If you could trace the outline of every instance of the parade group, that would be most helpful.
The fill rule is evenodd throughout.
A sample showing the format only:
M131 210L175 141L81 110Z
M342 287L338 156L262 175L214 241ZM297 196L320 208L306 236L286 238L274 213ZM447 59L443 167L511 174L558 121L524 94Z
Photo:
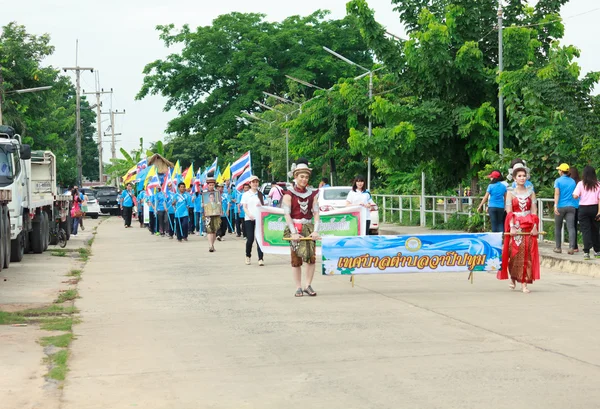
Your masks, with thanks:
M264 266L264 255L255 237L255 232L259 206L270 205L283 207L286 224L283 237L290 242L292 271L296 289L295 296L316 296L312 283L315 271L315 243L319 238L320 221L318 199L319 189L310 186L312 171L307 160L299 159L289 173L294 182L284 189L273 182L267 198L259 189L259 177L252 175L248 165L244 165L243 156L231 167L229 180L210 173L210 169L189 183L175 177L165 176L161 186L157 175L145 180L144 188L135 193L132 180L119 197L125 228L130 228L135 209L141 227L147 227L151 234L185 242L191 233L208 237L208 252L215 252L215 242L224 240L227 232L246 239L246 264L251 264L252 245L257 242L258 266ZM501 280L510 279L509 287L514 290L518 281L523 293L530 293L529 285L540 278L540 265L538 247L539 223L534 186L530 180L530 170L523 159L517 158L512 161L506 179L498 169L488 175L491 182L478 210L487 202L493 232L504 232L502 264L497 276ZM556 225L556 253L561 252L561 227L566 220L569 239L569 255L579 251L577 243L577 223L583 237L583 258L588 261L592 256L600 259L600 187L594 167L587 166L583 169L581 181L575 169L564 163L557 167L558 177L555 182L554 209ZM364 177L358 176L354 182L347 206L371 206L375 205L364 186ZM301 266L305 264L305 278L303 284ZM238 177L233 184L231 174Z

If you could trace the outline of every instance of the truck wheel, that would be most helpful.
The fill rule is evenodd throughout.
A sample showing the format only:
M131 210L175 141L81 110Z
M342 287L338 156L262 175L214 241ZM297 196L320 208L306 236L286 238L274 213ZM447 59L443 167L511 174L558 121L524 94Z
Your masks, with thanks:
M29 234L30 246L33 253L40 254L43 252L43 245L44 247L43 238L43 230L42 223L43 219L41 215L38 215L32 223L32 229Z
M11 247L10 258L12 262L20 262L23 258L25 250L24 234L23 232L18 235L16 239L11 241Z
M5 253L3 268L9 268L11 259L11 238L10 240L11 235L10 218L9 219L8 209L5 209L4 214L4 229L3 233L6 238L3 242L5 250L4 255Z

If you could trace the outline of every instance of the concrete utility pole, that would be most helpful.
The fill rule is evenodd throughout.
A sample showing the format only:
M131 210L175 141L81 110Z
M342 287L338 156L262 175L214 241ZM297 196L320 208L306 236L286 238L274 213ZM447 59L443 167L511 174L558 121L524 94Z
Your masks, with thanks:
M115 136L121 135L121 133L115 133L115 115L122 115L126 113L124 109L122 112L110 110L109 112L103 112L103 114L110 114L111 142L111 158L116 160L116 143ZM118 186L118 178L115 177L115 186ZM104 136L108 136L105 132ZM115 176L117 175L112 175Z
M80 116L81 112L80 103L80 79L81 71L89 71L93 72L94 69L90 67L79 67L78 65L75 67L63 67L63 71L75 71L76 75L76 138L77 160L77 166L78 176L77 180L78 186L82 186L82 163L81 140L81 120Z
M500 76L503 71L503 17L502 0L498 0L498 39L499 43L498 48L498 75ZM503 156L504 122L503 111L504 107L504 103L503 96L501 88L501 84L499 81L499 92L498 96L499 100L499 154Z
M112 87L110 91L104 91L102 88L100 91L85 93L87 92L82 93L85 95L96 95L97 125L98 142L99 164L99 181L102 182L103 180L103 150L102 141L101 118L101 103L100 98L102 94L110 94L114 93Z

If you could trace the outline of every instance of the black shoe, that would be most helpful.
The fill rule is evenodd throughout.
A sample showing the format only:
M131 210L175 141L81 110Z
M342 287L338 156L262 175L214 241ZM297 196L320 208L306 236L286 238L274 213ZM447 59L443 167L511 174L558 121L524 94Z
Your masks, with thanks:
M221 241L221 236L217 236L216 239L219 241Z

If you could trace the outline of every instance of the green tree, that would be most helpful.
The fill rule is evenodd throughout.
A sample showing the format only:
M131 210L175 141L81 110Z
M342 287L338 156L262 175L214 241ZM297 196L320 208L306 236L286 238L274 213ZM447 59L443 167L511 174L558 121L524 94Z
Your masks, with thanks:
M24 143L31 144L33 150L51 150L57 157L58 183L65 186L74 184L77 177L75 151L76 142L75 135L75 90L68 77L61 76L58 70L52 67L43 67L40 61L53 53L54 48L50 43L50 37L46 34L40 36L29 34L24 26L12 22L2 28L0 36L0 66L3 82L0 86L0 92L45 86L53 86L50 90L33 93L19 94L9 94L3 104L3 122L14 127L23 138ZM98 179L98 154L96 144L93 139L95 118L95 113L89 110L89 105L83 98L81 115L83 172L85 176L91 179Z
M286 74L304 79L327 89L340 78L356 75L353 67L338 61L324 53L321 46L328 46L362 64L371 65L371 57L355 25L355 17L350 17L340 20L326 20L327 12L318 11L306 17L292 16L281 22L267 22L262 14L233 13L220 16L209 26L192 29L187 25L176 31L173 25L159 26L160 37L167 47L182 46L182 51L148 64L144 70L144 83L137 97L141 99L150 94L159 94L167 97L166 109L176 109L180 115L170 122L167 131L173 134L167 143L175 149L173 159L198 163L209 163L218 155L222 163L236 158L248 149L256 153L265 149L256 141L243 141L248 133L240 134L246 126L235 119L243 111L256 112L253 100L262 99L262 91L276 93L285 92L288 88ZM311 97L309 91L304 97Z

